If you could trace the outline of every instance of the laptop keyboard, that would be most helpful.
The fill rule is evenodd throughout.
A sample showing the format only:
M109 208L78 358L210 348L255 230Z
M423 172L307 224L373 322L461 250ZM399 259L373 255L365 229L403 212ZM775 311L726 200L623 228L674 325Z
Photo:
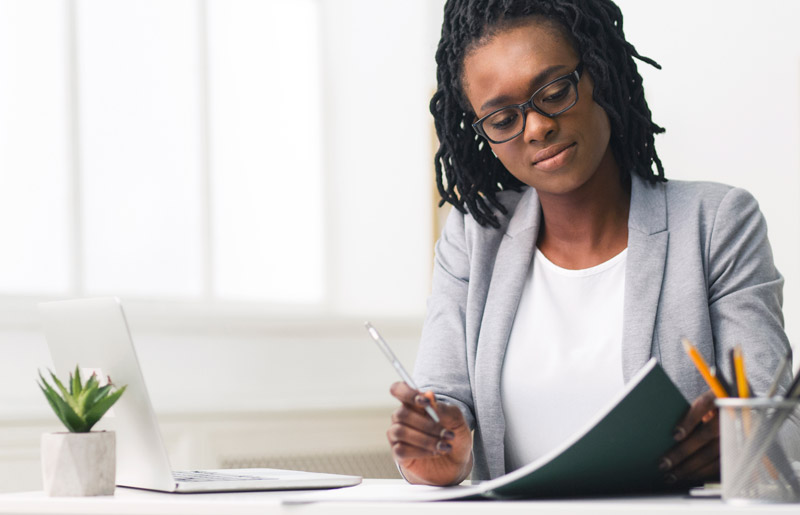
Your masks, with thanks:
M173 471L173 478L179 482L205 482L228 481L246 481L273 480L278 478L270 477L222 473L198 470L199 471Z

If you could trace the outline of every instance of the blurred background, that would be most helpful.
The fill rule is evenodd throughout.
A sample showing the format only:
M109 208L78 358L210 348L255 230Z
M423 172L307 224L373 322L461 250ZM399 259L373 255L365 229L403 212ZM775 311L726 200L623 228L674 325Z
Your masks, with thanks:
M269 466L356 473L369 477L395 476L384 435L394 403L387 390L395 374L365 334L362 322L371 319L410 368L414 359L429 287L433 245L444 210L436 209L432 165L435 137L427 106L435 85L434 55L441 24L442 0L0 0L0 492L40 488L38 437L59 427L35 383L36 371L51 365L35 306L43 300L112 295L122 298L151 395L175 468ZM748 1L677 0L667 3L620 0L627 39L663 66L661 71L639 63L654 120L668 130L655 141L670 179L712 180L744 187L757 197L766 216L776 263L786 278L785 313L790 341L797 342L800 289L800 46L795 26L800 5L790 0Z

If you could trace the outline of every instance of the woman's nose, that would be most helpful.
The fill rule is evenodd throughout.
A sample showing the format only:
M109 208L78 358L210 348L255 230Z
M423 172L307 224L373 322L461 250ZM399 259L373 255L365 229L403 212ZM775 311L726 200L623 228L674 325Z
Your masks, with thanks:
M558 126L557 121L553 118L545 116L532 109L528 109L525 114L526 120L523 136L526 142L539 141L544 141L556 131Z

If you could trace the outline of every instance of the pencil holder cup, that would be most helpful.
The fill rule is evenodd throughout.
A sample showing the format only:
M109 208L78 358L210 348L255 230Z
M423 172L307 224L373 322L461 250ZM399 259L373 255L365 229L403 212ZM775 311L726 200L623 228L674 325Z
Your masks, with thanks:
M740 504L788 502L800 502L800 485L791 460L779 438L780 429L790 416L800 414L800 401L791 401L756 398L750 399L726 398L715 401L719 408L722 497L725 502Z

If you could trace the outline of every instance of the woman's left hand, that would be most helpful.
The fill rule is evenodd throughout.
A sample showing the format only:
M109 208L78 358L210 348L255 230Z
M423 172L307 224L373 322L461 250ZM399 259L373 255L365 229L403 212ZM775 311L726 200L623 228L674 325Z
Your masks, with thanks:
M664 473L666 483L689 481L693 482L718 481L720 473L719 414L714 402L715 396L710 390L696 398L685 416L676 426L673 436L678 443L664 455L659 463L659 470Z

